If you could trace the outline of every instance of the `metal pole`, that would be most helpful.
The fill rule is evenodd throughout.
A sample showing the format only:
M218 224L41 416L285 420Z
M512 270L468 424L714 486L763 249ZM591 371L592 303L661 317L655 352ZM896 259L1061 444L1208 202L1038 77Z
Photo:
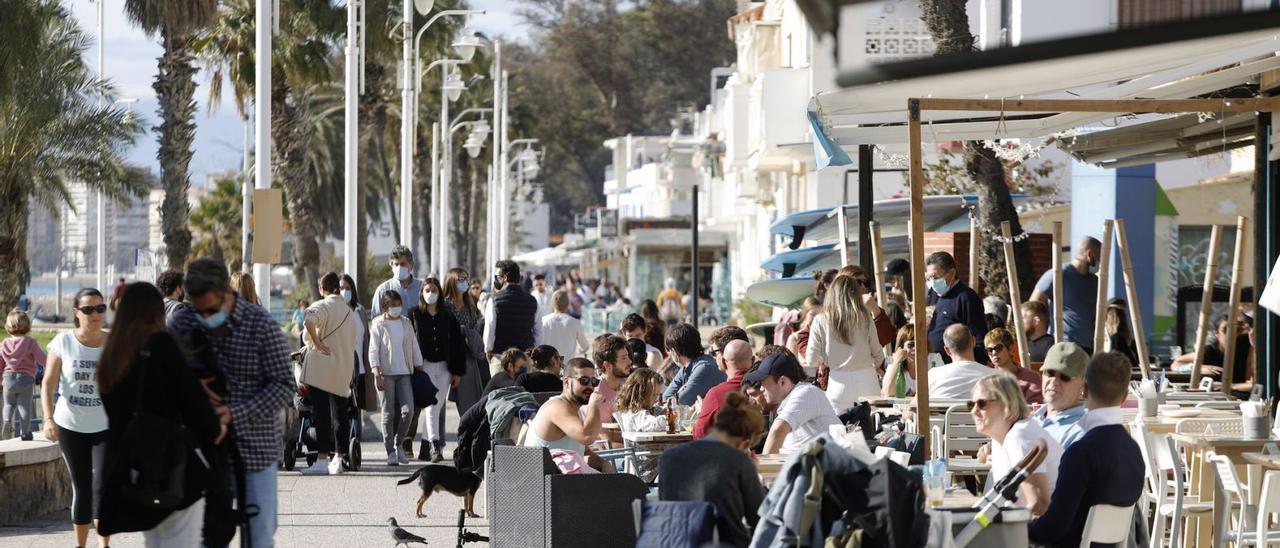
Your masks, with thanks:
M872 269L872 249L868 243L871 239L871 223L874 219L874 207L873 184L874 170L872 154L872 145L858 145L858 227L859 263L868 274L867 279L874 281L881 277L882 273L869 271Z
M437 274L443 277L445 270L439 267L443 264L439 236L441 230L440 215L441 210L440 203L439 165L440 122L435 122L432 127L431 162L431 177L430 182L432 195L431 204L431 219L432 229L430 257Z
M358 99L360 84L360 45L358 21L360 13L360 0L349 0L347 8L347 43L345 48L344 87L344 205L343 213L344 225L343 239L344 271L358 284L359 265L358 236L359 227L358 208L358 183L359 145L358 122L359 114Z
M271 159L272 142L271 135L272 118L271 109L271 85L273 5L273 0L256 0L255 27L255 48L257 61L255 65L255 105L256 141L255 188L261 190L270 189L272 184ZM254 265L253 272L261 304L269 312L271 308L270 295L271 281L270 277L271 265L259 263ZM349 238L353 244L355 239Z
M451 132L447 126L450 119L449 108L450 101L444 89L444 82L448 80L446 75L442 75L441 92L441 142L442 146L441 163L443 167L440 177L441 194L440 198L441 210L441 231L440 235L441 249L441 261L437 269L442 272L447 270L450 263L450 254L449 230L450 214L449 207L451 188L453 148Z
M691 234L692 238L691 261L691 316L693 325L699 325L699 285L698 281L699 273L699 185L695 182L692 193L692 215Z
M105 195L99 190L96 194L96 230L95 241L96 253L95 262L97 277L97 288L101 291L108 291L106 276L105 261L106 250L105 243ZM105 80L105 53L104 8L105 0L97 0L97 21L99 41L98 56L98 72L100 80ZM105 106L105 97L99 96L99 106Z
M412 191L413 166L411 145L414 113L412 107L414 90L416 83L416 76L413 72L414 64L413 16L414 9L413 0L403 0L402 5L404 36L402 47L402 87L401 148L400 220L399 244L410 245L411 235L411 222L409 213Z
M509 78L507 71L503 70L501 74L502 90L501 123L500 127L501 135L499 141L501 149L500 156L498 184L498 208L499 230L497 240L499 244L498 251L498 258L503 259L508 256L509 246L509 223L510 219L509 192L508 140L509 132L508 108Z
M494 57L491 78L493 84L494 126L491 132L493 158L488 183L486 204L487 208L486 225L486 252L484 260L481 266L481 270L485 270L497 261L497 233L496 226L498 215L496 205L498 176L501 171L502 155L502 140L499 129L505 121L505 109L502 103L502 71L501 40L493 39Z
M251 264L250 241L252 197L252 180L250 154L250 139L251 131L247 112L243 119L242 179L242 212L241 231L242 257L241 270L245 269Z

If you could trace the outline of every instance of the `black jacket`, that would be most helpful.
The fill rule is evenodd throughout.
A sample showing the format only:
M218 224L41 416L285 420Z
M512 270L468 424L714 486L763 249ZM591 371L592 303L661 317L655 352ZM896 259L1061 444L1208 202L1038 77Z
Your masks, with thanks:
M1079 546L1089 507L1099 504L1125 506L1134 505L1141 495L1145 473L1145 469L1139 448L1123 425L1106 425L1093 428L1066 449L1061 458L1059 470L1059 478L1046 513L1029 524L1029 539L1035 543L1058 547L1074 547Z
M984 364L988 362L986 352L980 350L987 331L983 302L976 292L958 279L945 295L939 296L929 290L927 302L935 306L934 314L930 320L928 331L929 351L940 353L945 363L950 363L950 358L944 350L943 335L946 329L953 324L961 323L967 326L974 341L976 361Z
M442 305L437 307L437 313L432 315L415 306L409 316L416 333L418 344L424 360L432 362L445 362L450 375L462 376L466 374L465 349L465 339L455 315Z
M152 336L145 344L150 356L145 361L140 357L135 359L124 379L109 392L101 395L109 423L105 468L106 474L102 487L99 532L105 535L131 531L151 530L168 516L171 512L138 506L120 494L126 472L116 465L125 455L122 440L134 413L138 398L142 398L141 409L163 417L171 417L181 421L190 435L194 446L207 456L220 430L218 420L201 385L188 365L187 358L171 335L163 331ZM188 456L182 509L204 496L211 474L193 450ZM139 386L142 368L146 368L145 386Z
M486 321L494 322L494 341L492 351L496 356L510 348L516 348L526 352L534 347L533 329L535 321L538 321L537 314L538 304L536 299L516 284L508 284L493 295L493 318L486 318Z

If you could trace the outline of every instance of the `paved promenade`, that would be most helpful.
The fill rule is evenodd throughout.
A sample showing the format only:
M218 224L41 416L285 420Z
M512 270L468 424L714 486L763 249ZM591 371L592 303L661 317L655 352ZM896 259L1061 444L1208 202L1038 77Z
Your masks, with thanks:
M415 461L410 465L392 468L385 465L385 452L380 441L367 441L362 444L366 466L359 472L337 476L303 477L297 472L279 472L279 527L276 537L276 546L287 548L393 546L385 525L386 518L394 516L404 528L427 539L432 547L455 546L458 511L462 508L462 499L445 493L434 494L423 509L428 518L415 518L415 507L419 492L415 483L397 487L395 481L408 475L423 463ZM7 548L34 547L52 547L65 548L74 544L68 510L14 527L0 527L0 546ZM141 534L124 534L112 538L111 546L122 548L143 546ZM468 519L468 529L487 536L487 522L482 518ZM450 403L449 432L456 429L457 416ZM485 515L482 493L476 500L476 512ZM454 445L451 440L445 455L449 457ZM97 546L92 536L88 546ZM483 542L466 546L487 546ZM366 428L373 426L367 417Z

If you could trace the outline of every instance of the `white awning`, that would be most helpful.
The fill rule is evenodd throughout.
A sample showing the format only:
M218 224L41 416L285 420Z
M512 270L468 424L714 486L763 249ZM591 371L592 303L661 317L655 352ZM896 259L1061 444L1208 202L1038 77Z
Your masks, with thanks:
M816 95L813 105L822 115L830 136L847 149L862 144L889 144L906 142L907 99L934 97L961 98L1120 99L1143 98L1168 99L1197 97L1257 80L1256 74L1280 67L1280 29L1271 28L1163 44L994 67L866 85ZM924 140L931 141L1038 137L1107 120L1123 113L1019 113L1015 116L989 112L926 111L922 113Z

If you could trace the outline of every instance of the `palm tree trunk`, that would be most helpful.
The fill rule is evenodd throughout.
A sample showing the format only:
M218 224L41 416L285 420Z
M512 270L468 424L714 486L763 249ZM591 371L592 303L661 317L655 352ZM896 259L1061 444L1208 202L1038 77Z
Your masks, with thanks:
M282 185L293 234L293 270L299 289L308 293L318 284L319 272L319 248L317 237L319 233L313 186L308 183L306 164L306 147L309 136L306 131L304 106L306 102L298 99L281 73L273 76L272 105L272 137L275 144L275 173Z
M8 227L8 230L0 231L0 310L9 310L14 307L18 296L28 284L30 275L28 266L26 244L28 227L27 222L29 200L24 186L15 184L6 184L4 194L0 196L0 226Z
M982 275L987 294L996 295L1008 300L1009 296L1007 271L1004 267L1003 244L991 235L1000 234L1002 221L1010 222L1012 235L1022 234L1022 230L1005 177L1004 166L993 150L978 141L965 141L964 146L965 168L969 176L978 182L978 204L979 226L989 232L982 240ZM970 32L964 0L921 0L922 17L937 47L936 55L969 53L975 51L974 38ZM1030 256L1029 241L1023 240L1015 243L1015 259L1024 300L1033 288L1033 274L1030 270Z
M161 125L156 129L159 148L157 155L161 168L162 186L165 192L160 208L161 226L169 268L182 268L189 258L192 238L188 225L190 213L188 194L190 183L189 171L195 128L193 120L195 109L193 98L195 87L194 78L195 70L189 50L190 36L186 34L171 35L167 30L161 29L164 53L159 59L157 76L153 86L160 104Z

